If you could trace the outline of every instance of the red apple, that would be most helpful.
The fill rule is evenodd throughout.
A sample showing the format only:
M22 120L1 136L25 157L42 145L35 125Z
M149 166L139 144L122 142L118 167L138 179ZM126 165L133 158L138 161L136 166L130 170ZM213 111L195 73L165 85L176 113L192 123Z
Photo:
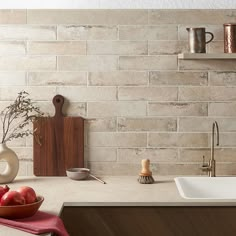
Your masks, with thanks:
M2 197L6 192L8 192L10 188L6 185L3 187L0 186L0 201Z
M24 198L19 192L15 191L9 191L5 193L2 197L0 203L1 206L6 206L17 205L21 205L25 204L25 200Z
M19 192L25 199L25 203L28 204L36 202L37 196L36 198L36 194L34 190L34 189L28 186L23 186L19 188L18 187L17 192Z

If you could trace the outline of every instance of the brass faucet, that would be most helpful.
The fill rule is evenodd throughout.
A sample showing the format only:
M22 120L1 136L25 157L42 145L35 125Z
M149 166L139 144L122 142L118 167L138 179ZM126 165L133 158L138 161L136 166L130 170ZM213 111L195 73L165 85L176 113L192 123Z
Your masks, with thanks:
M216 173L216 164L214 156L215 140L215 127L216 129L216 136L217 140L216 141L216 145L219 146L219 127L217 122L215 121L214 121L212 126L211 143L211 157L208 164L205 163L204 156L203 157L203 163L201 169L208 172L209 177L214 177L216 176L215 171Z

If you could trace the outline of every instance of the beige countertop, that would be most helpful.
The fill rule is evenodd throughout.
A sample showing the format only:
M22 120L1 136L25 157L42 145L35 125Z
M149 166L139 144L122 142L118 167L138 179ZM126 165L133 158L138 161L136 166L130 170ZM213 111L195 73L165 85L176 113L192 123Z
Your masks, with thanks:
M156 180L154 184L140 184L137 180L137 176L112 176L102 177L108 184L103 184L93 179L89 180L77 181L72 180L66 177L18 177L8 186L13 190L21 186L25 185L33 187L38 195L42 195L45 199L39 210L59 215L63 206L99 205L145 205L168 206L222 206L229 205L236 206L236 201L222 200L223 201L216 200L212 201L202 200L191 200L183 199L179 194L175 184L173 176L153 177ZM1 225L0 235L9 236L26 236L33 235L6 227Z

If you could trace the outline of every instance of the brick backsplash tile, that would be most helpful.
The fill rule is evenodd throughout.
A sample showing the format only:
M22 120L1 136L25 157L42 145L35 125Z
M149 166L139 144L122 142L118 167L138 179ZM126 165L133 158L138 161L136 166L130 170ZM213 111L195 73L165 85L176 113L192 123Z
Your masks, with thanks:
M88 79L89 85L96 86L123 86L137 86L148 85L148 74L147 72L137 71L114 71L110 72L89 72L88 77Z
M181 176L185 175L189 176L190 175L204 175L200 169L199 166L201 165L198 163L176 163L172 162L174 163L162 163L154 165L152 165L153 174L164 175L181 175Z
M208 76L207 72L181 72L173 71L175 72L155 71L150 71L149 76L149 82L151 86L158 86L165 85L176 86L174 85L183 86L203 86L208 84Z
M148 146L153 147L207 147L208 145L208 134L204 133L149 133Z
M177 41L171 40L173 41L149 41L148 45L148 49L149 55L168 55L181 53L186 52L188 52L188 45L187 41Z
M62 72L55 71L52 71L48 72L28 72L28 84L34 86L72 86L87 85L87 72L81 72L83 71L75 72L66 72L62 71Z
M224 176L227 175L236 175L236 166L235 162L231 162L233 163L220 163L216 168L217 174L220 175Z
M88 117L102 117L121 116L145 116L147 107L146 102L140 101L131 101L127 102L123 101L111 101L109 102L89 102L88 105Z
M21 41L0 41L0 55L25 55L26 53L26 46L25 42Z
M208 104L203 102L154 102L149 102L148 109L148 114L151 116L207 116L208 112Z
M178 38L178 32L177 25L161 25L157 26L119 26L119 39L122 40L177 40Z
M231 116L236 117L236 103L234 102L212 102L210 103L209 104L209 116L220 116L224 117Z
M137 183L137 177L140 171L140 164L128 163L107 162L95 162L91 161L93 162L88 162L88 168L90 168L92 173L99 176L108 175L120 176L123 175L128 175L132 177Z
M57 91L59 94L63 94L69 101L104 101L108 100L108 101L112 100L116 100L116 96L117 92L116 91L116 87L94 87L96 86L90 87L78 87L70 86L72 87L65 86L67 87L62 86L64 87L59 87L58 86Z
M45 26L25 25L0 25L0 40L55 40L56 38L56 27L54 26Z
M222 71L218 72L212 72L214 71L210 72L209 73L209 85L214 86L236 86L236 72L229 72L231 71L226 72Z
M123 25L130 24L136 25L140 24L142 25L148 23L148 10L28 10L28 14L27 19L28 24L93 24L116 25Z
M127 133L107 132L90 132L88 138L88 146L95 147L146 147L147 145L147 134L145 133Z
M32 70L55 70L56 68L56 57L54 56L6 56L0 56L0 71L18 71L27 70L25 71Z
M83 25L58 25L58 39L61 40L117 40L118 38L118 27L116 26L94 25L89 25L91 26Z
M150 118L144 117L146 118L118 118L118 130L121 131L163 131L172 132L177 131L177 122L176 118L167 118L169 117L161 118Z
M0 87L0 100L3 101L14 101L20 91L24 90L30 94L30 98L33 100L42 101L51 101L56 92L56 88L52 87L46 87L48 86L42 87L34 87L16 86L9 86L6 90L6 87Z
M107 117L109 118L94 118L86 119L85 122L86 127L88 132L107 132L116 131L117 127L117 119L112 117Z
M128 148L118 148L117 159L118 162L131 163L141 163L142 158L143 159L149 159L151 163L168 162L176 162L178 159L178 152L177 148Z
M32 41L28 43L28 54L45 55L85 55L86 53L86 42L84 41Z
M117 149L115 148L105 148L94 147L90 148L86 148L85 153L85 160L89 162L115 162L117 159Z
M99 56L93 55L90 55L86 56L58 56L58 69L61 71L111 71L116 70L118 66L117 64L118 58L115 56L111 56L103 55Z
M177 97L178 89L175 87L134 87L128 86L130 87L120 87L118 91L118 99L121 100L146 100L151 101L149 100L162 101L177 101Z
M8 72L0 72L0 86L26 86L26 73L21 71L22 72L17 72L12 71Z
M174 56L164 55L158 55L156 56L120 56L119 59L119 68L122 70L176 70L177 68L177 57L173 55Z
M0 10L0 24L26 24L27 14L26 10L17 10L7 9L5 10Z
M206 24L223 24L226 22L230 22L235 19L236 10L206 10L202 9L192 10L175 10L169 9L167 10L150 10L149 13L149 24L190 24L201 24L199 25Z
M148 51L147 42L143 41L106 41L102 40L104 41L88 41L87 44L87 54L92 55L147 55Z
M236 101L236 87L217 87L211 86L213 87L181 87L179 90L179 100L184 101Z

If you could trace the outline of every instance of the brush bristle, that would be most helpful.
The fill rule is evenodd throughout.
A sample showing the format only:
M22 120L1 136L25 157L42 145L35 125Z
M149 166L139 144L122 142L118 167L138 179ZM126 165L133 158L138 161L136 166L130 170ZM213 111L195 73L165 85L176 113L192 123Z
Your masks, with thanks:
M144 184L150 184L154 183L154 180L152 176L139 176L138 181L139 183Z

